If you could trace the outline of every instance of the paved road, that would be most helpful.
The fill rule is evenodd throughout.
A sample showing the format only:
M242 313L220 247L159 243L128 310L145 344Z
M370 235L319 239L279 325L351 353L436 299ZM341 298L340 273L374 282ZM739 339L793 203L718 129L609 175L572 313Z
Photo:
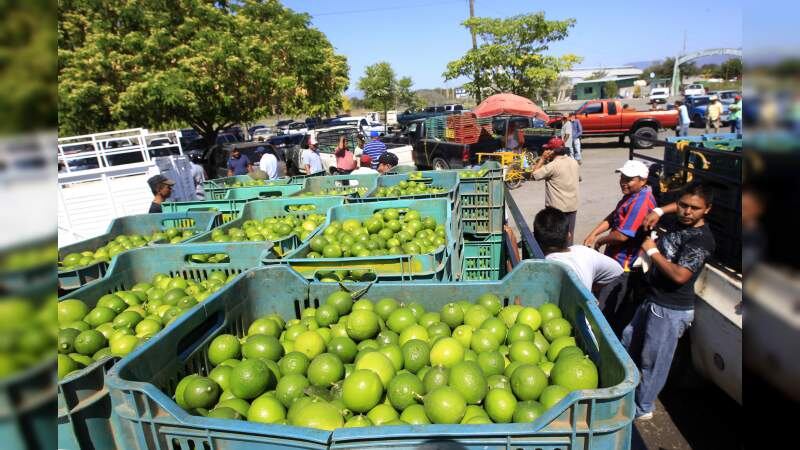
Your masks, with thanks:
M698 380L690 373L682 377L682 382L670 381L657 404L654 420L634 424L633 450L735 449L742 447L741 407L714 386ZM621 196L617 175L613 172L628 159L628 149L620 147L616 138L590 138L583 141L583 163L581 167L580 204L577 217L575 242L579 243L615 206ZM537 211L544 207L544 182L529 181L511 193L524 215L529 228ZM663 147L641 152L659 157L663 157ZM701 134L701 129L691 129L692 134Z

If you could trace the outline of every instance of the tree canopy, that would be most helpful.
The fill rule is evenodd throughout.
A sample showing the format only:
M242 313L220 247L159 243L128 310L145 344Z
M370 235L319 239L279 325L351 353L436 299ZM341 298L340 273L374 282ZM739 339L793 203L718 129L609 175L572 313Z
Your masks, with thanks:
M213 142L219 130L236 123L247 123L270 114L332 114L341 106L342 94L348 83L348 66L345 57L337 54L323 33L310 26L310 17L285 8L276 0L243 0L237 1L185 0L170 2L139 0L100 3L90 0L64 0L59 2L58 53L59 133L70 134L101 131L115 128L139 126L156 128L189 124L204 136L208 142Z
M489 95L504 92L509 92L529 98L540 100L547 95L560 72L568 70L575 64L581 61L581 57L571 54L556 56L546 54L551 43L565 39L575 23L575 19L557 20L547 20L543 12L519 15L503 19L477 17L466 20L463 24L468 29L475 32L480 42L478 49L471 49L460 59L449 62L443 76L447 81L464 76L471 80L462 86L472 97L477 97L478 92Z

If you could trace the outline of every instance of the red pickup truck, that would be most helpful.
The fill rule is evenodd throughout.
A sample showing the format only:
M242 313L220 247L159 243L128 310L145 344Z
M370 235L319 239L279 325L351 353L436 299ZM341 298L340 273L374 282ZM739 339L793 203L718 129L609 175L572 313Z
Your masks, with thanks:
M679 125L678 110L654 111L640 111L630 108L624 108L622 102L618 100L592 100L585 103L574 112L581 123L583 128L583 135L587 137L596 136L619 136L621 143L625 136L629 136L638 148L652 148L653 142L643 138L656 138L659 129L674 129ZM557 117L550 121L549 126L560 127L563 117Z

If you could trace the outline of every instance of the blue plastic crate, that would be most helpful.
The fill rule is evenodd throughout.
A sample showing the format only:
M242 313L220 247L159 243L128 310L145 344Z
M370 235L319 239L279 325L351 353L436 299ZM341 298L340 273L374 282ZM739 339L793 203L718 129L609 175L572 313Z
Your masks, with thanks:
M330 209L326 222L322 227L323 232L332 221L341 221L349 219L356 219L362 221L370 217L377 211L393 208L398 209L411 209L419 211L422 217L432 217L440 224L444 225L447 236L447 244L437 249L433 254L415 255L397 255L366 257L320 258L308 258L307 254L311 251L310 242L305 243L281 260L266 260L265 264L280 264L289 265L307 279L314 279L316 272L349 269L361 269L371 271L381 280L436 280L449 279L451 266L449 262L455 242L452 232L450 204L446 199L426 199L422 200L393 200L389 201L347 204Z
M409 174L384 175L379 177L376 189L367 196L350 200L350 202L369 202L403 199L447 198L451 202L455 201L458 190L459 181L456 173L443 171L435 172L427 172L420 178L415 179L411 178ZM375 194L380 187L386 187L395 186L404 181L412 181L424 183L434 187L444 189L444 192L394 197L376 197Z
M170 276L179 275L187 279L204 280L211 271L223 271L227 275L239 273L260 265L266 255L271 255L269 243L232 243L222 244L212 243L138 248L121 254L111 262L107 274L102 278L62 297L58 301L74 298L83 300L90 309L94 307L101 296L120 290L127 290L139 282L148 282L156 273L164 273ZM94 448L109 448L104 445L110 436L94 432L108 429L110 417L110 398L102 383L105 371L114 363L114 359L108 357L66 377L58 383L58 444L74 442L82 444L79 448L86 448L85 443L94 441ZM228 254L230 262L224 263L203 264L190 261L189 256L197 254L222 254ZM206 303L204 302L192 309L202 309ZM160 332L164 334L174 323Z
M321 189L328 189L340 187L366 187L367 190L361 197L366 197L376 188L377 184L378 175L374 174L358 174L356 175L339 175L315 177L307 178L303 189L293 195L296 197L309 196L327 196L321 193ZM358 195L351 194L343 197L350 198L360 197Z
M56 448L57 443L52 431L56 423L55 412L57 402L55 373L57 369L56 355L52 354L34 365L22 371L0 379L0 441L3 449L19 450L28 449L43 449ZM57 280L51 266L48 278L34 277L24 288L4 291L0 296L0 300L7 296L27 300L38 308L55 292Z
M120 217L113 220L105 233L99 236L65 246L59 249L59 260L69 253L78 253L89 250L93 251L111 241L118 236L134 234L147 235L170 228L177 228L182 231L189 230L198 233L205 232L220 224L221 220L216 212L207 212L176 212L156 214L145 214ZM59 270L58 274L59 288L63 290L75 289L102 276L108 267L108 263L98 263L76 269L64 270ZM168 244L166 241L152 243L155 244Z
M254 201L246 204L239 218L215 228L224 232L233 227L240 228L245 221L253 219L258 220L274 217L281 217L289 215L297 217L302 220L311 214L319 214L326 215L329 209L343 204L344 199L340 197L327 197L297 198L293 197L268 200ZM272 242L274 252L279 256L286 255L298 247L303 241L297 236L293 234L285 238ZM193 243L212 242L212 232L208 231L186 241L186 243ZM313 205L315 210L290 211L289 206ZM319 230L316 230L309 235L309 239Z
M252 450L365 448L416 448L426 445L441 448L479 449L492 448L535 450L576 449L610 450L630 448L634 413L634 389L638 382L638 371L597 307L590 292L562 264L542 261L525 261L501 281L473 283L378 283L360 286L370 298L392 297L403 303L419 302L429 310L437 310L454 299L477 299L482 293L494 293L508 305L518 299L525 305L537 306L549 301L559 305L565 317L573 323L577 343L598 367L601 388L593 390L574 391L532 423L514 424L394 426L337 429L332 432L282 425L274 425L192 416L178 406L170 397L180 379L191 373L208 373L211 368L206 357L208 346L217 334L228 333L242 337L252 321L265 314L277 313L287 319L298 317L304 308L322 304L330 293L341 288L333 283L307 283L295 274L280 267L268 267L251 271L209 299L206 308L181 317L169 333L147 343L111 370L106 382L112 395L115 435L129 449L247 448Z
M223 188L215 188L206 190L206 197L212 200L229 199L238 200L245 199L249 200L256 199L263 199L288 196L302 189L302 185L288 184L273 184L275 185L252 186L232 188L227 187Z
M500 279L503 271L503 234L491 234L484 237L472 238L468 236L462 237L457 250L458 257L453 258L454 265L453 273L454 279L459 279L463 281L488 281Z

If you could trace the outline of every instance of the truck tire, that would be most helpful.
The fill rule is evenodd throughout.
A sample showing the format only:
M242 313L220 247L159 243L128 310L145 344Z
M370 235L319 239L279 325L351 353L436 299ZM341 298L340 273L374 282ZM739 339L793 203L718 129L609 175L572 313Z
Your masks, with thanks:
M447 162L447 161L440 157L434 157L431 162L432 168L435 170L446 170L450 169L450 165Z
M634 141L636 147L642 149L648 149L653 147L654 145L653 141L649 139L656 139L658 136L657 132L654 128L647 126L643 126L636 129L631 137Z

